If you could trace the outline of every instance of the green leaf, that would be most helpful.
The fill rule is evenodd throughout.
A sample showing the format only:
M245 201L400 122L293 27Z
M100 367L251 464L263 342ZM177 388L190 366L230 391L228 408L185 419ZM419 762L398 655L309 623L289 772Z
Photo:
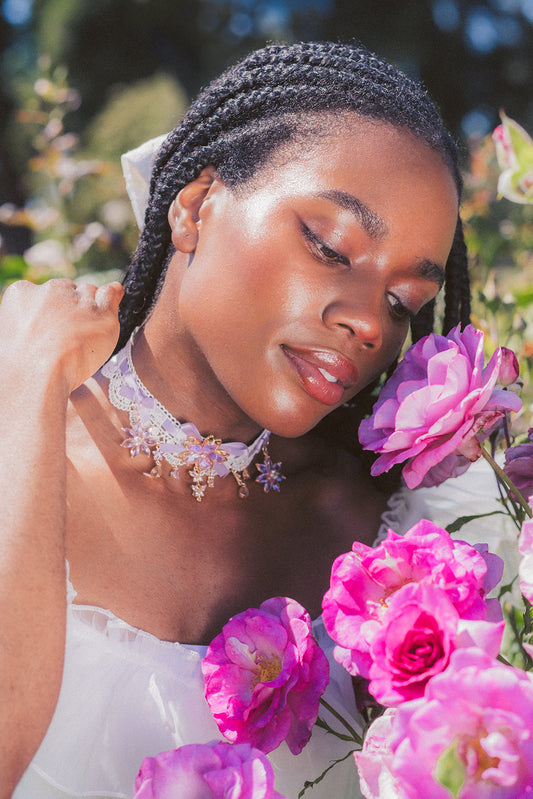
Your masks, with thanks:
M510 583L503 585L499 587L498 598L500 598L506 594L507 593L511 593L513 589L513 586L517 579L518 579L518 575L516 575Z
M458 799L457 798L466 778L466 768L464 763L457 753L457 743L455 740L448 748L444 750L438 759L435 769L435 779L444 787L449 790L454 799Z
M24 278L29 267L27 263L21 255L9 254L1 258L0 259L0 283L6 283L23 278Z
M498 514L506 515L504 511L498 510L487 513L473 515L469 516L463 516L458 518L453 522L446 526L445 530L451 534L461 529L464 525L473 520L487 517Z

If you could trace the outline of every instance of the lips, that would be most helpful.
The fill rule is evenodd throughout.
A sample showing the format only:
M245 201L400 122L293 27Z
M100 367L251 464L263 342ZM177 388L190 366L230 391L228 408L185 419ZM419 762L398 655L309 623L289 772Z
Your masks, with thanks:
M298 377L303 387L310 396L326 405L335 405L341 401L345 391L355 385L359 377L358 371L353 363L336 352L327 350L309 350L290 347L283 345L282 350Z

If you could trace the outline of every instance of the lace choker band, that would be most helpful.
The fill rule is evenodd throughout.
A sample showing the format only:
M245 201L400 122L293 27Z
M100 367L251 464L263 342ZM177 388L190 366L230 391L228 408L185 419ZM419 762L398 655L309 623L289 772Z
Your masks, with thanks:
M212 435L203 437L193 423L180 423L149 391L140 380L133 365L131 349L133 336L126 346L101 368L101 374L109 380L109 399L117 409L129 411L130 427L122 429L127 437L121 444L128 449L133 458L141 453L152 456L154 465L149 474L153 478L161 477L164 460L170 465L170 477L178 479L180 467L188 467L188 473L192 478L191 491L196 501L201 502L207 488L213 486L216 477L223 477L231 473L237 482L239 498L248 497L249 491L246 481L250 476L247 468L261 451L265 459L262 464L256 464L259 474L255 481L262 484L265 492L279 491L281 481L285 479L280 470L282 463L274 463L269 456L267 446L271 432L265 429L252 444L248 446L240 442L223 443Z

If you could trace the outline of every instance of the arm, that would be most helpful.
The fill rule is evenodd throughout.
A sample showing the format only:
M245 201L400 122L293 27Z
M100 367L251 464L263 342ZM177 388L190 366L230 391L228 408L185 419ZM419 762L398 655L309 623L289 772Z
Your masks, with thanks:
M66 413L69 394L99 367L111 353L118 336L117 311L123 288L116 283L99 289L87 286L78 289L73 282L60 280L38 287L23 281L8 288L0 307L0 753L0 799L9 797L40 743L52 718L62 678L66 608L65 543L66 489Z

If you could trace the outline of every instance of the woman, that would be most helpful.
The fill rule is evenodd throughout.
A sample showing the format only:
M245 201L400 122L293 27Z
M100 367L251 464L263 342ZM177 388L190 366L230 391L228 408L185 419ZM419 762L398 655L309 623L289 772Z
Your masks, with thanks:
M58 280L41 287L21 283L7 290L0 311L4 384L0 418L6 463L0 483L4 520L2 592L2 796L8 796L31 761L15 797L128 796L142 756L186 743L212 740L218 733L203 701L199 661L204 648L230 616L278 594L295 598L317 619L333 559L355 541L373 542L387 500L373 485L353 448L355 420L342 440L352 400L361 404L374 380L396 360L411 324L415 337L430 331L434 299L446 278L446 327L468 318L468 277L458 212L461 183L454 144L424 90L362 48L349 45L308 43L270 47L252 54L208 87L163 144L154 168L144 230L124 282L117 360L91 376L111 354L118 334L117 307L123 291L116 283L97 290ZM278 791L295 797L304 780L315 778L340 750L319 729L297 760L281 748L272 754ZM354 789L352 763L315 789L312 796L347 795ZM334 670L328 698L347 714L356 715L348 681ZM66 658L61 692L65 638L65 557L70 565ZM319 620L314 633L332 654ZM180 423L196 426L185 445ZM161 423L160 434L152 436L152 411Z

